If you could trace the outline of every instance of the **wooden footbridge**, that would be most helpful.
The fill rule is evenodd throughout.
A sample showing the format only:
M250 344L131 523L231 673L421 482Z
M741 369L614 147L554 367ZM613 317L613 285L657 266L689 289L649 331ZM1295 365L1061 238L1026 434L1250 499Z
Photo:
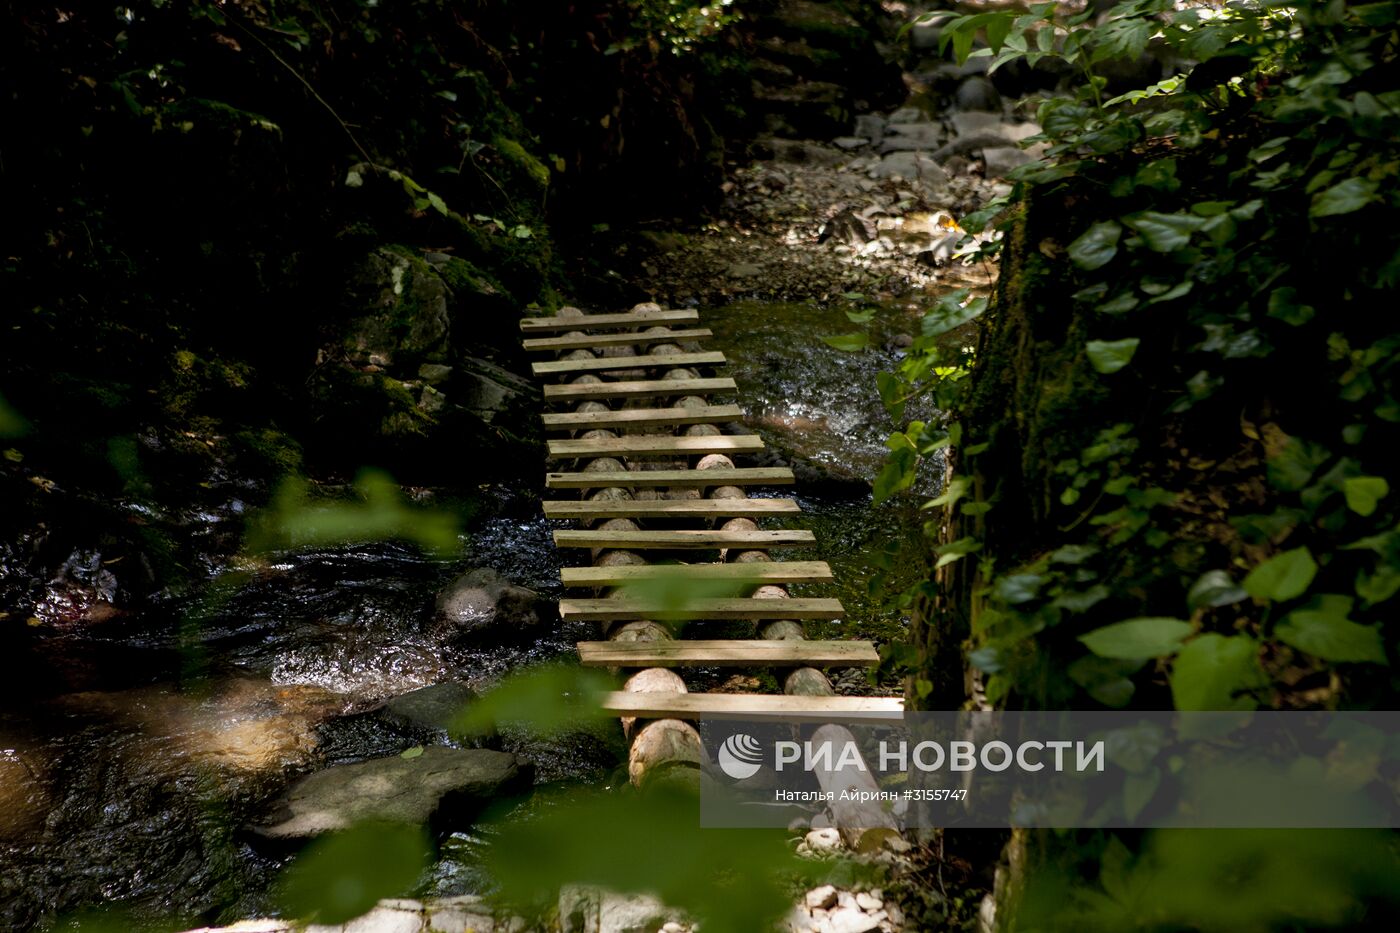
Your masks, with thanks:
M626 314L586 314L574 308L521 321L525 349L554 357L532 365L549 410L543 416L550 460L565 471L547 473L546 487L560 496L543 503L546 517L575 520L579 527L554 531L557 547L590 550L593 566L563 568L563 586L583 593L560 600L561 618L599 622L604 640L580 642L577 649L584 665L632 671L623 688L604 697L604 707L622 718L632 740L630 768L635 783L666 762L704 760L698 737L684 721L702 718L771 718L818 723L842 718L899 719L903 706L901 698L837 696L822 668L876 665L878 653L868 640L806 640L801 620L838 620L845 614L839 599L792 597L786 585L829 582L832 569L824 561L773 559L773 551L814 546L811 531L758 526L802 511L792 498L749 498L753 487L793 484L789 468L737 467L732 457L764 450L757 434L726 434L722 427L742 417L740 406L715 400L735 395L736 382L713 373L726 362L724 355L699 348L712 331L698 326L698 313L641 304ZM690 692L677 668L774 668L784 694ZM672 624L678 619L752 622L752 639L695 639Z

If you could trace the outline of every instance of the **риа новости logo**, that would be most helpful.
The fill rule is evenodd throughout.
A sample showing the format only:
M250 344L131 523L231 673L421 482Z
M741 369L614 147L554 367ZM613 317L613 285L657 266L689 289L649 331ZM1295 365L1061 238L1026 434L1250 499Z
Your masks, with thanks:
M761 745L753 736L743 733L736 733L725 740L718 752L717 758L719 766L723 773L736 780L742 780L751 777L759 771L761 759Z

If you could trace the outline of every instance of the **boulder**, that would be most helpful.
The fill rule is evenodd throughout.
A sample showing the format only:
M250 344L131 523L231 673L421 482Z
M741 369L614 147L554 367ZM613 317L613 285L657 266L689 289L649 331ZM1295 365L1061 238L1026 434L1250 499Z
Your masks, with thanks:
M453 682L446 682L425 687L389 699L383 706L382 716L401 728L414 731L436 733L446 732L461 712L477 695L463 684Z
M349 317L342 340L344 350L350 361L413 372L424 361L441 361L447 357L449 332L449 305L453 292L428 262L404 248L384 246L375 249L361 260L350 273L342 303Z
M414 757L392 756L332 767L305 777L291 787L271 822L253 827L253 832L266 839L286 842L307 840L366 821L445 825L466 819L497 796L526 790L532 781L532 767L504 752L481 749L457 749L433 746Z
M508 422L531 411L535 390L529 381L487 360L476 358L467 358L461 361L460 371L456 376L452 400L488 423Z
M982 111L1000 113L1003 108L1001 96L988 78L981 75L973 75L963 80L956 91L955 104L960 111Z
M963 112L950 115L950 120L956 137L960 138L987 135L999 135L1006 136L1005 127L999 114L983 112Z
M438 597L437 610L439 617L458 631L466 635L497 624L526 630L538 625L549 617L545 610L548 603L533 590L513 584L490 568L479 568L462 575L446 588Z
M881 114L869 113L857 115L854 122L853 131L853 136L866 138L874 142L878 143L885 133L887 124L885 119Z

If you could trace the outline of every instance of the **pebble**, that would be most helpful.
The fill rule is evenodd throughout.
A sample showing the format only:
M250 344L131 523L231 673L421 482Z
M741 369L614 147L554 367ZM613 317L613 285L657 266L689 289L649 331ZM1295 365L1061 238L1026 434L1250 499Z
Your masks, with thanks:
M861 892L855 896L856 905L862 909L871 912L880 911L883 907L883 902L877 897L869 893Z
M842 848L842 842L839 832L833 828L812 829L804 838L805 843L813 852L832 852Z
M869 145L870 140L862 137L838 137L832 141L834 145L843 150L854 150Z
M805 897L806 906L814 910L830 908L836 904L838 897L835 887L828 884L808 891Z

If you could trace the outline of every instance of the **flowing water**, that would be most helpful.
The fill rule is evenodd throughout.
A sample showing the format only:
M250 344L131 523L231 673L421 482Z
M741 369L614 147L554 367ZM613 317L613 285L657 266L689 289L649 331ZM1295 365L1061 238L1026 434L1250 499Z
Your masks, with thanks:
M424 739L392 724L376 710L384 699L448 679L481 690L528 664L569 656L588 628L555 624L464 640L435 621L436 595L465 568L491 567L514 582L557 596L559 559L530 488L486 490L481 511L466 527L463 557L445 562L390 543L301 551L255 566L235 588L204 587L203 592L91 625L35 628L4 644L5 678L0 683L0 928L23 931L84 907L120 903L142 916L225 921L268 912L270 886L285 858L257 850L242 831L293 778L320 767L400 752ZM873 582L882 552L917 533L917 518L906 505L871 508L867 480L879 466L888 425L874 388L874 374L898 361L897 334L909 325L897 308L875 318L871 350L846 354L821 343L819 335L856 331L841 310L802 304L739 303L705 315L730 361L750 423L799 471L802 514L786 524L814 529L820 545L808 556L829 560L839 582L804 592L842 597L852 617L827 633L888 640L901 634L906 620ZM506 729L503 744L535 764L538 786L527 812L571 786L616 781L623 747L617 738L580 733L551 739ZM490 885L477 864L492 829L477 826L447 837L423 893L476 893ZM895 588L910 583L906 567L888 582Z

